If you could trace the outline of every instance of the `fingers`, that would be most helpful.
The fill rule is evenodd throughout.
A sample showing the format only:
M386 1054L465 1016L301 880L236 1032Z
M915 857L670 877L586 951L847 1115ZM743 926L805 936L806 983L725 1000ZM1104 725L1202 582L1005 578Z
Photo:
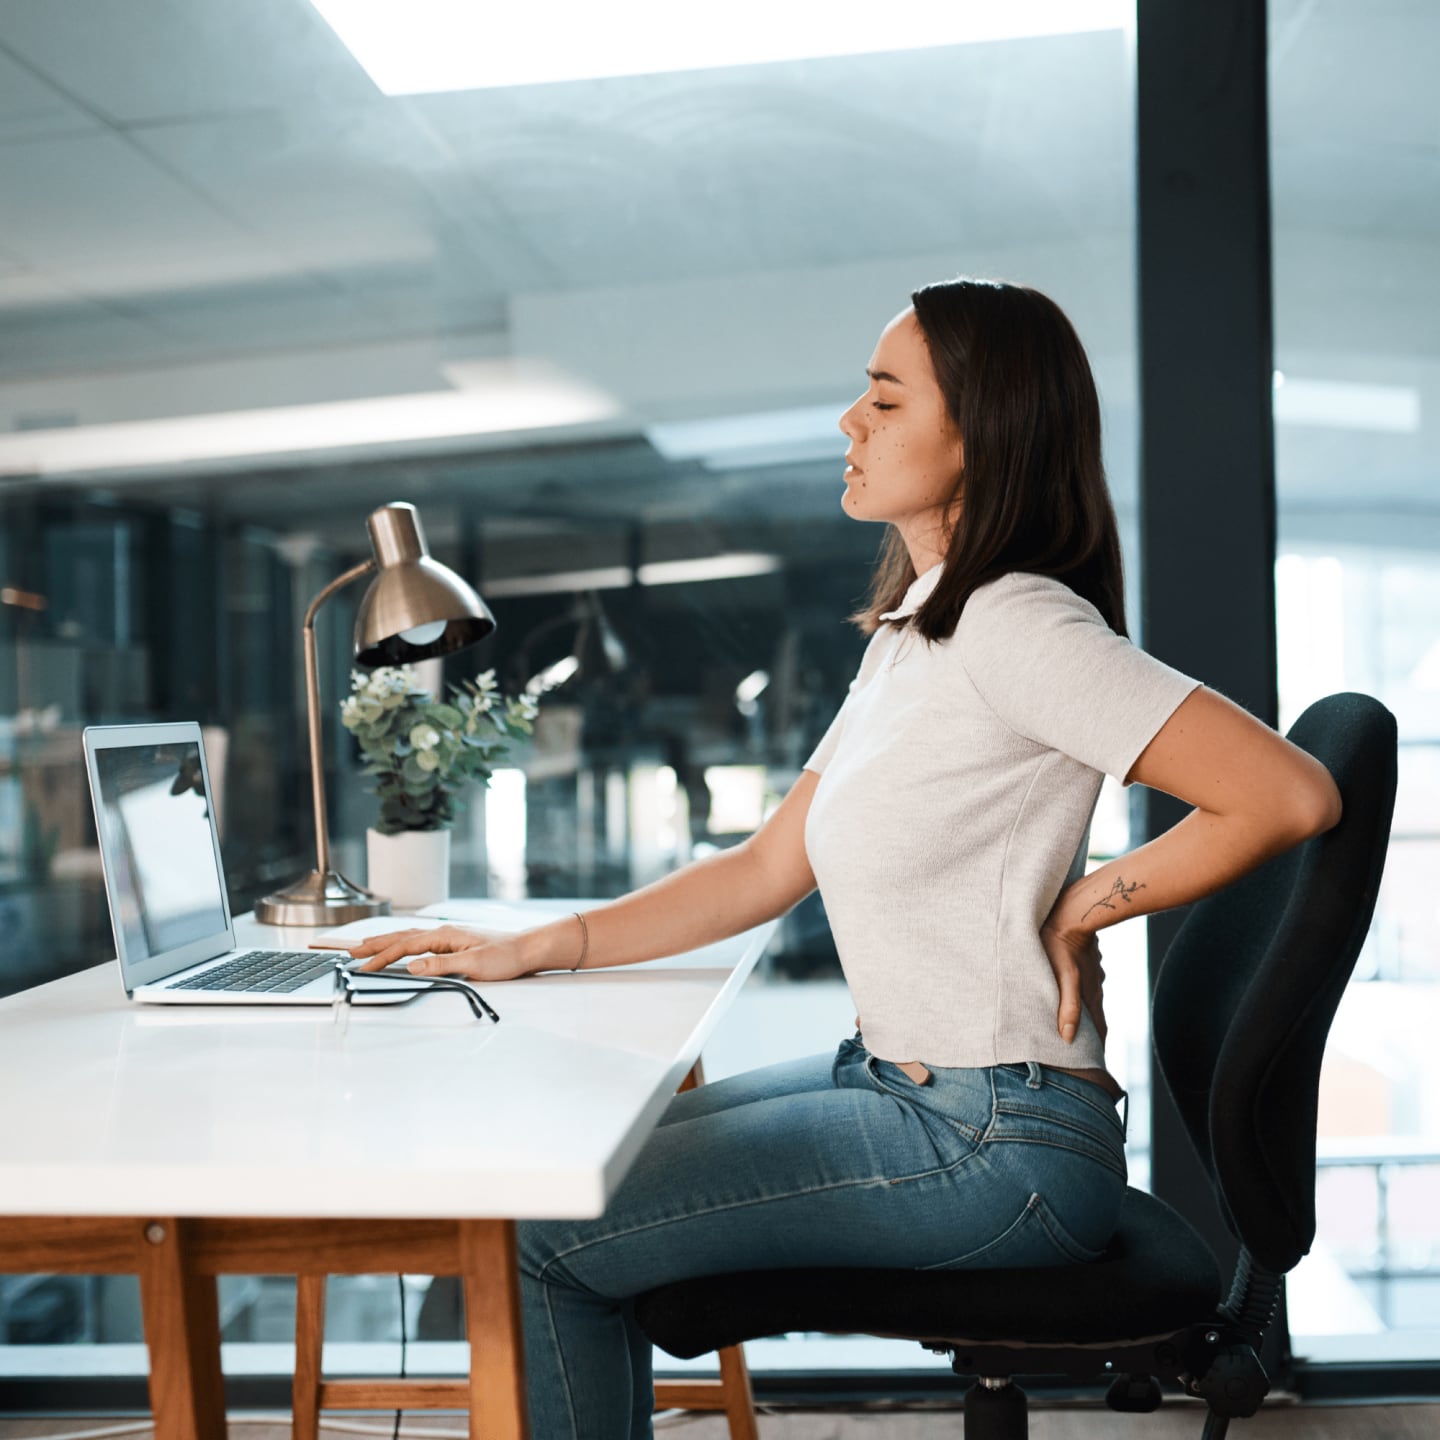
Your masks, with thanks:
M1072 965L1060 967L1058 971L1060 1002L1058 1014L1058 1028L1066 1043L1071 1043L1077 1031L1081 1015L1080 983L1078 967Z
M354 957L360 957L370 952L387 947L398 940L419 933L415 929L397 930L382 934L368 937L344 948Z
M407 968L412 974L437 976L448 975L470 976L473 968L472 963L473 957L462 953L441 955L422 955L408 962Z
M364 963L355 969L362 972L382 969L405 957L429 953L438 948L452 948L439 931L432 930L411 930L372 938L359 946L350 947L350 953L357 958L364 957Z
M476 934L450 926L403 930L370 937L346 948L351 956L366 961L356 970L373 970L380 969L407 955L439 952L443 953L475 947L481 942Z
M423 955L409 961L407 967L410 973L423 976L455 976L463 979L484 980L495 978L487 969L485 960L479 951L471 950L439 955Z

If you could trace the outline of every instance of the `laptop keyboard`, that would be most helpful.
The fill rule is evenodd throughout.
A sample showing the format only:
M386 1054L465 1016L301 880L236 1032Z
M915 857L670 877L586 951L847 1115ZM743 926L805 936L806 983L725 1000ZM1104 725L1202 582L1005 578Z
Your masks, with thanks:
M274 951L252 951L237 956L197 976L167 988L211 991L278 992L293 991L334 970L334 957L319 956L313 951L288 952Z

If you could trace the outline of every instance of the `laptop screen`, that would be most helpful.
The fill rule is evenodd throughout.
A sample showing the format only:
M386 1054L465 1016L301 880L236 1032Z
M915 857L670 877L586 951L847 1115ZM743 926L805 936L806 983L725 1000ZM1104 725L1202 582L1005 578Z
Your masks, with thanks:
M213 840L208 796L197 742L122 745L94 751L95 807L110 885L116 939L128 967L224 931L229 927Z

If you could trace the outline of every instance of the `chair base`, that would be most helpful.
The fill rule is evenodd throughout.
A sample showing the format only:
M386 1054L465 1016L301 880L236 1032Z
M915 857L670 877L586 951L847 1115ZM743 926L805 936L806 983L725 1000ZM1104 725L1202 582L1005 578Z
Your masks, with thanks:
M950 1339L919 1342L933 1353L947 1356L956 1376L977 1378L965 1396L965 1440L1028 1440L1028 1413L1025 1392L1013 1380L1016 1375L1061 1374L1092 1380L1100 1367L1116 1377L1105 1397L1111 1411L1142 1414L1160 1408L1161 1392L1157 1377L1173 1380L1208 1404L1203 1440L1224 1440L1230 1419L1248 1417L1258 1411L1270 1384L1260 1360L1245 1336L1226 1320L1142 1340L1085 1347L1007 1344Z
M964 1401L964 1434L967 1440L1027 1440L1028 1432L1027 1394L1012 1380L1002 1381L981 1378L967 1391Z

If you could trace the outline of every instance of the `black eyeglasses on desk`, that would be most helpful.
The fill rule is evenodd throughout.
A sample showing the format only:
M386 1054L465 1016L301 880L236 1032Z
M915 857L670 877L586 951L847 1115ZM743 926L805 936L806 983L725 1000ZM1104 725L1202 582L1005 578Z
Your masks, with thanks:
M462 981L443 977L419 977L401 972L371 971L353 972L342 962L336 961L334 972L334 988L332 1004L335 1021L346 1027L355 992L362 988L355 984L357 976L403 984L412 995L419 995L435 990L452 990L464 995L475 1019L488 1017L497 1024L500 1017L475 989Z

